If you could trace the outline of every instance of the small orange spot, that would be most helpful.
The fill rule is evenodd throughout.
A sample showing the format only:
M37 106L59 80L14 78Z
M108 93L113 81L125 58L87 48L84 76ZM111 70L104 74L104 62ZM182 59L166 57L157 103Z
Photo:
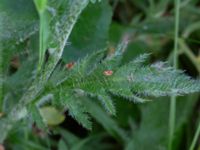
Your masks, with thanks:
M107 70L102 73L106 76L111 76L113 73L113 71L111 70Z
M74 68L73 67L75 63L73 62L71 62L67 64L64 66L68 69Z

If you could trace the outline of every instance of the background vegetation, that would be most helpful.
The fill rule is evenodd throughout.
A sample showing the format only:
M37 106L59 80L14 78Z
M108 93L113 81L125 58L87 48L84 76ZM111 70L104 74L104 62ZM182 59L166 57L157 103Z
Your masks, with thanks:
M102 59L106 55L98 55L99 50L107 48L111 57L103 63L108 64L116 63L115 59L118 55L117 50L124 51L120 66L126 64L141 54L147 53L152 54L147 58L146 64L162 61L167 62L172 66L185 71L185 74L197 79L200 73L200 2L196 0L184 0L180 1L164 0L113 0L91 1L88 5L78 6L70 0L29 1L25 0L4 0L0 3L1 75L0 108L0 136L5 141L1 144L5 149L20 150L45 150L49 149L68 150L119 150L123 149L128 150L189 150L200 150L200 144L198 135L200 131L198 125L200 121L200 97L198 93L175 97L170 92L171 98L159 93L158 96L165 96L160 98L155 98L155 92L150 96L153 101L142 103L134 103L124 100L124 96L112 95L113 103L104 102L104 106L108 111L104 110L99 104L92 101L84 101L85 109L79 100L75 103L68 101L67 110L59 112L60 104L57 99L61 93L70 99L73 94L69 89L75 86L65 88L59 85L56 89L53 85L65 77L67 71L74 67L73 77L68 84L75 84L80 75L76 70L75 64L78 60L80 66L77 70L82 69L81 76L88 73L90 64ZM57 61L59 62L50 80L44 88L45 92L42 97L38 94L48 75L46 73L52 69ZM54 47L60 49L64 48L61 60L56 57L49 58ZM33 78L38 84L33 88L34 92L27 97L22 97L26 90L34 83ZM180 87L189 82L187 77L180 81ZM175 74L162 74L162 80L169 76L176 78ZM56 107L49 105L52 95L57 96L53 102ZM192 82L191 89L200 85L198 80ZM24 120L24 107L25 103L29 114ZM64 38L64 34L70 37L62 46L61 42ZM137 102L144 101L145 96L133 99ZM40 114L35 106L37 99L41 100L38 104ZM103 86L94 83L96 91ZM41 71L45 62L49 62L45 70ZM82 59L86 56L90 58L91 54L95 55L93 59ZM46 126L41 120L41 116L46 119ZM68 17L62 14L75 13ZM195 91L188 88L185 93ZM112 70L120 67L118 66L111 66ZM88 112L90 113L89 117L93 124L88 121ZM24 98L23 105L18 101ZM88 90L88 86L83 86L84 90ZM38 71L44 76L37 76ZM82 91L75 92L82 96ZM48 46L52 47L47 53ZM177 81L172 79L168 83ZM84 97L75 97L80 100ZM119 84L125 86L125 82ZM52 32L55 37L51 37ZM145 75L149 72L145 70Z

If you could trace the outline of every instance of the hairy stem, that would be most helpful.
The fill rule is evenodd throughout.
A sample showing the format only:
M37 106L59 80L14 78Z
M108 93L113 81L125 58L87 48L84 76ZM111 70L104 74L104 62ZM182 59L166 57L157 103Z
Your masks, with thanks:
M0 139L0 143L2 143L6 137L9 130L12 129L12 126L15 122L20 120L26 116L28 112L27 111L26 106L35 100L42 91L43 91L44 87L55 68L58 62L61 58L62 54L68 38L78 18L78 17L82 11L87 5L88 4L88 0L69 0L68 2L68 6L71 6L63 13L66 13L61 16L56 16L55 21L54 19L52 30L53 34L56 34L57 29L56 28L56 23L60 23L61 27L60 26L60 31L61 32L57 33L57 38L54 39L54 47L48 49L53 49L54 51L52 52L47 64L45 66L44 70L40 71L38 75L30 87L25 93L22 97L19 102L11 111L8 115L8 117L4 119L6 120L0 122L0 128L5 128L1 134Z

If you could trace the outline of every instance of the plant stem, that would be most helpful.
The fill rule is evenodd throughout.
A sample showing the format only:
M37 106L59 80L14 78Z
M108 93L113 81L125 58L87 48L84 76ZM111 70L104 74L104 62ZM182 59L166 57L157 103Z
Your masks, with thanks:
M200 21L197 22L187 27L183 34L181 35L185 38L187 38L190 34L196 30L198 30L200 27Z
M40 13L39 16L40 19L39 24L39 58L38 67L38 71L40 71L43 63L44 57L44 53L45 49L44 44L44 17L43 13Z
M175 126L175 122L176 116L175 118L176 112L176 97L174 96L172 96L170 100L170 106L169 121L169 141L168 150L171 150L172 149L173 135Z
M181 49L191 61L196 68L200 75L200 63L198 61L197 57L193 54L191 50L186 44L183 39L179 39L179 44L181 48Z
M196 144L199 136L200 134L200 120L199 122L198 127L195 133L195 135L193 139L192 143L189 150L194 150Z
M174 68L177 68L178 66L177 56L178 50L178 40L179 34L178 36L179 28L179 18L180 14L179 16L180 6L180 0L175 0L175 27L174 42L174 59L173 64Z
M169 138L168 149L171 150L172 150L173 138L174 130L175 126L175 122L176 118L175 119L176 113L176 97L174 96L172 96L170 101L170 105L169 122ZM178 39L179 23L179 16L180 4L180 0L175 0L175 23L174 40L174 49L173 66L175 68L177 68L178 64L177 60L178 52L177 53L178 49Z
M0 49L0 114L3 109L3 77L4 79L3 70L3 58L2 54L3 54L2 48L1 48ZM1 46L0 44L0 48ZM0 115L1 117L1 113Z
M38 72L40 72L44 61L44 57L46 48L45 44L47 35L45 35L47 30L47 26L44 25L46 25L45 22L46 18L45 20L45 11L47 4L47 0L34 0L35 6L38 12L39 18L39 55L38 68L37 66Z

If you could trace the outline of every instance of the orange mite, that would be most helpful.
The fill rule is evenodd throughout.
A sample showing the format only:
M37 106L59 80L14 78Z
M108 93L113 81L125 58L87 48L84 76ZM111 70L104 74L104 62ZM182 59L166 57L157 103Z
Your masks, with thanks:
M67 64L64 66L68 69L74 68L73 67L75 63L73 62L71 62Z
M113 71L111 70L106 70L102 73L106 76L111 76L113 73Z

